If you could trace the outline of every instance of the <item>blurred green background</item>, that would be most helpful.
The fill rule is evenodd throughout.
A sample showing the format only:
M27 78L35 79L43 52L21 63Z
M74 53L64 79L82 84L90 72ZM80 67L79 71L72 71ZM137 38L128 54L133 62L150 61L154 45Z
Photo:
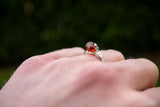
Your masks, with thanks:
M120 50L127 58L134 57L132 58L143 57L148 58L153 61L159 66L160 64L160 11L159 0L121 0L117 1L113 0L0 0L0 82L1 88L21 62L27 58L37 54L41 54L58 49L78 46L80 47L84 47L85 43L89 41L93 41L97 43L101 49L106 49L110 48Z

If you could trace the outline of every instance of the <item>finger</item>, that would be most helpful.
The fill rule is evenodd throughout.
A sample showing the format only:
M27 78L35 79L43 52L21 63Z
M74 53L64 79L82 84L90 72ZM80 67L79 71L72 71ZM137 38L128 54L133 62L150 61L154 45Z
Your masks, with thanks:
M104 61L107 62L113 62L125 60L125 59L122 53L118 51L114 50L110 50L112 49L108 50L101 50L100 52L102 53ZM83 60L94 61L101 60L98 58L93 54L86 54L82 56L78 56L82 58L79 58L80 60L85 59Z
M151 87L154 87L156 85L158 78L158 69L156 65L152 62L146 59L130 59L128 60L117 62L115 65L118 67L115 67L117 71L119 71L117 75L119 75L124 78L123 79L124 83L125 83L132 88L138 90L143 90L147 89Z
M160 87L155 87L157 88L151 88L147 90L146 89L143 93L153 100L155 103L155 107L159 107L160 103Z
M60 58L67 57L71 57L80 55L84 54L84 50L83 49L78 47L76 47L72 48L64 49L56 51L41 55L34 56L30 58L29 58L22 63L20 68L24 69L27 65L27 70L28 68L35 69L42 67L47 64L56 60Z
M101 51L103 55L104 61L107 62L113 62L125 60L125 59L122 53L116 50L115 50L109 49L111 50L103 50Z
M75 47L73 48L69 48L56 51L45 54L43 55L46 57L48 57L54 59L54 60L65 57L71 57L81 55L83 55L85 51L84 50L84 49L79 47Z

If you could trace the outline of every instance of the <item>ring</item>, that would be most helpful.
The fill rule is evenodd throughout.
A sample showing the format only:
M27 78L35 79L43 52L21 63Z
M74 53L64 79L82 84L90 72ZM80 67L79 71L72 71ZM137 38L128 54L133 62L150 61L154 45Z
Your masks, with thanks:
M101 52L100 53L99 48L97 44L92 42L88 42L87 44L86 42L86 49L85 54L92 54L96 56L97 58L103 62L104 62L103 56Z

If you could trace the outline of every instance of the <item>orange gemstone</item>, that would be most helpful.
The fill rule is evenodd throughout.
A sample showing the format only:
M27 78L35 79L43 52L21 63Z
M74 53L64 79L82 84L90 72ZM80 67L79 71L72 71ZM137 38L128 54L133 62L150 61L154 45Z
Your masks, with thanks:
M97 51L97 46L92 42L88 42L86 45L86 50L90 52L94 52Z

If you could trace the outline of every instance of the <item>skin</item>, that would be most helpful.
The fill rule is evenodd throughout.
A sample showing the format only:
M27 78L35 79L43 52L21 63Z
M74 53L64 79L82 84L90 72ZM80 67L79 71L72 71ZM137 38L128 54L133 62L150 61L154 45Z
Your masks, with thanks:
M17 69L6 84L0 91L0 107L64 107L160 107L160 88L155 86L157 82L159 73L157 66L152 62L147 59L129 59L125 60L124 56L119 52L115 50L103 50L101 51L103 55L105 62L102 62L93 55L84 55L84 49L76 47L74 48L64 49L42 55L32 57L23 62Z

